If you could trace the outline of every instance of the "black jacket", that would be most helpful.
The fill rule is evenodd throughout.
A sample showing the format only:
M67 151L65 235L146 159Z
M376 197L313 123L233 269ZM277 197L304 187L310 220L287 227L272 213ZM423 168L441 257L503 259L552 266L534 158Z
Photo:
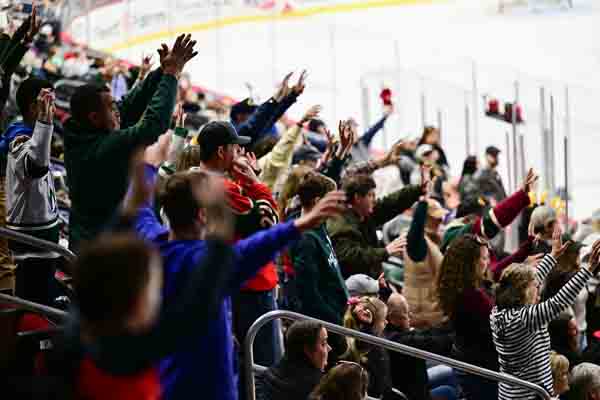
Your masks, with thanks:
M323 375L322 371L316 368L307 360L291 360L286 356L275 366L270 368L256 379L256 394L257 400L306 400L315 387L318 385Z
M424 360L401 354L397 352L390 352L390 360L393 386L404 393L410 400L428 400L431 398L428 386L428 379L426 363ZM453 339L450 329L439 329L422 331L420 330L402 330L390 324L386 327L385 336L386 338L397 343L427 351L445 356L449 355L452 347Z

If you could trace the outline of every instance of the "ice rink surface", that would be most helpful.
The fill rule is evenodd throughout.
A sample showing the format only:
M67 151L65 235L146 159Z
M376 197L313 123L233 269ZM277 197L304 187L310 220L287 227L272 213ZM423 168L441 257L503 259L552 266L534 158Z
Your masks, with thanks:
M230 24L219 29L194 32L200 53L188 69L195 83L238 98L248 97L247 83L251 83L256 94L265 100L275 88L275 82L287 72L305 68L310 72L307 90L289 116L298 117L308 105L321 104L325 107L323 115L332 126L336 119L354 116L361 122L374 121L379 112L376 95L384 85L394 89L399 111L377 143L380 148L403 136L418 134L422 126L421 95L425 94L426 122L436 124L438 110L442 116L444 146L448 149L453 175L459 174L465 152L466 106L470 111L471 152L482 153L485 146L491 143L506 149L505 133L511 126L484 118L482 96L486 94L507 101L513 100L517 81L527 123L520 130L526 141L526 164L541 168L540 87L546 88L548 109L551 94L554 98L557 158L556 180L561 183L564 177L562 139L565 132L565 90L568 85L571 115L573 207L575 216L584 217L600 205L595 199L600 198L600 109L600 0L573 0L575 9L567 9L557 1L539 0L537 6L518 5L508 7L500 15L497 0L428 1L424 4L368 7L353 11L327 12L295 18L278 18L265 22ZM155 50L160 41L150 41L136 47L120 51L119 55L137 61L141 53ZM361 81L368 88L369 111L365 112L365 89L361 90ZM477 97L473 96L473 71L477 76Z

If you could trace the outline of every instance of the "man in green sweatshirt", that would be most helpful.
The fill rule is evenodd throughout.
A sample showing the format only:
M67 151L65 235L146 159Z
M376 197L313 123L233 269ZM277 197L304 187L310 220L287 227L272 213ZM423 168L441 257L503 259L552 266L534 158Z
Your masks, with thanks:
M168 129L175 104L178 78L187 62L197 54L194 50L195 43L189 34L179 36L171 50L164 43L158 51L161 66L125 96L119 104L115 103L108 87L99 85L85 85L78 88L71 99L71 119L65 124L65 165L67 170L72 206L70 217L70 248L77 251L82 241L91 240L100 233L113 216L127 190L129 163L132 155L136 149L152 144Z

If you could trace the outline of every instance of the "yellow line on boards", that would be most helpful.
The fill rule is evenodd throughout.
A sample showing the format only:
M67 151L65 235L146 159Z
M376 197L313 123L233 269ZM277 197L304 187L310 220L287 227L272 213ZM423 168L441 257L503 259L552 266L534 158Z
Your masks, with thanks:
M243 15L227 17L217 20L194 24L175 27L172 31L164 30L131 38L129 40L101 49L106 52L111 53L123 50L149 42L168 38L173 35L185 32L189 33L248 23L264 22L276 20L282 20L307 17L324 14L330 14L348 12L373 8L407 5L427 4L444 1L442 0L363 0L355 3L337 4L314 6L282 13L262 15Z

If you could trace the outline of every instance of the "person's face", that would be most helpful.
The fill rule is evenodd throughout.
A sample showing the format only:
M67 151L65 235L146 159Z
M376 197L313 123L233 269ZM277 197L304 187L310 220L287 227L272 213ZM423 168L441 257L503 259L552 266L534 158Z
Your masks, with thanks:
M237 144L230 144L225 146L221 146L218 151L218 153L222 163L222 167L224 171L232 171L234 162L238 157L242 156L242 151L241 147Z
M542 235L542 239L546 240L550 240L551 239L557 222L556 220L551 220L553 221L550 221L546 224L545 229Z
M162 262L160 256L154 254L150 261L151 265L150 270L150 275L147 284L143 289L135 305L131 316L128 322L128 327L131 333L147 332L155 323L159 314L161 306L161 293L163 282L163 277Z
M312 349L306 348L305 353L314 367L320 370L324 370L327 364L328 354L331 350L331 348L328 343L328 334L326 329L322 328L319 333L315 347Z
M564 370L560 371L554 379L554 387L555 395L561 395L569 391L569 373L568 368Z
M409 330L411 327L411 321L408 303L407 303L406 299L402 297L398 302L397 307L396 313L391 313L388 317L388 321L398 328L404 330Z
M370 216L373 212L375 206L376 200L375 192L372 188L365 196L357 195L356 194L352 202L352 207L362 218L366 218Z
M99 110L90 114L90 120L95 128L99 129L112 131L120 129L120 114L111 94L107 92L100 93L101 101L101 106Z
M439 131L436 129L435 129L426 137L425 142L427 144L433 145L439 143L440 136L439 135Z
M497 167L499 163L498 156L496 155L487 154L486 157L488 165L493 168Z
M479 262L480 272L482 277L486 275L485 274L489 267L490 261L490 256L489 251L487 246L481 246L480 249L480 255Z

